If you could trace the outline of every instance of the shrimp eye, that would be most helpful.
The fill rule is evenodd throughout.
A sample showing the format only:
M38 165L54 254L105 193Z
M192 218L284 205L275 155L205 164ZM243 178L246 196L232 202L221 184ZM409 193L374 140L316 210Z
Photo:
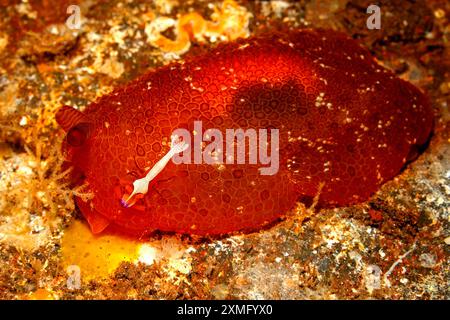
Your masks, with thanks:
M68 144L73 147L78 147L82 146L85 142L88 136L89 132L89 124L87 123L79 123L68 131L66 138Z

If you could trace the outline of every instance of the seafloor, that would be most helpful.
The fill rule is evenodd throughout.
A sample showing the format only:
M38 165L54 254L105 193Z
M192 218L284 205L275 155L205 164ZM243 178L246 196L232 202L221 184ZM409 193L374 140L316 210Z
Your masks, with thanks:
M450 1L378 1L382 17L380 30L369 30L366 26L368 1L261 1L227 2L161 0L97 1L17 1L0 0L0 299L230 299L449 299L450 197L450 154L449 115L450 79L449 27ZM63 136L54 121L54 112L63 103L83 109L90 101L152 68L212 46L216 43L274 28L284 27L324 27L342 31L360 40L384 66L428 92L433 104L436 119L434 134L428 147L421 156L365 203L355 206L330 210L306 208L301 204L282 222L256 233L212 239L199 239L186 236L159 234L140 242L111 235L93 238L73 204L73 195L83 195L82 188L70 189L61 168L62 160L59 145ZM193 29L186 43L177 38L177 26L188 15L209 25L209 33L199 34ZM79 29L70 30L66 24L67 6L78 2L82 19ZM173 26L162 33L163 26Z

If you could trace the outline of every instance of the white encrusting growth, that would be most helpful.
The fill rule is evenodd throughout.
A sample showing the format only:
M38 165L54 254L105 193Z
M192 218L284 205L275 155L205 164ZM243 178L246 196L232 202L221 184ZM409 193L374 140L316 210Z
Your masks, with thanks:
M171 148L148 172L144 178L138 179L133 182L133 191L127 198L125 194L123 199L122 197L122 204L126 207L131 207L133 204L132 200L135 195L140 194L147 194L148 190L149 183L164 169L168 163L172 158L175 154L185 151L189 147L188 143L179 140L178 136L173 136L172 139Z

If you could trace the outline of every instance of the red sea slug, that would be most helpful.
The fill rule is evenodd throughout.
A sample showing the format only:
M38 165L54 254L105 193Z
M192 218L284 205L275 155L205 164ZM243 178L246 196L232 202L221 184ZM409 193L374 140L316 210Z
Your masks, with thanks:
M433 124L432 110L426 96L415 87L377 64L371 55L355 41L340 33L323 30L303 30L259 36L222 45L206 54L168 65L150 72L90 104L84 112L65 106L58 111L56 119L66 132L66 157L89 187L94 196L88 203L77 198L77 204L95 234L110 226L124 232L143 235L155 230L204 235L255 230L283 216L298 200L315 197L321 184L320 202L326 206L346 205L366 200L386 181L395 176L429 138ZM245 134L237 137L230 149L209 135L211 127L226 135L228 129L255 130L260 149L265 145L267 154L278 155L278 166L259 153L257 161L249 152L252 139ZM205 163L193 156L195 145L215 158L216 164ZM246 141L246 149L236 150L235 159L244 151L245 164L233 162L234 147L239 141ZM178 129L186 129L194 138L183 145L186 137L175 139L171 134ZM195 159L190 163L175 164L170 158L175 155ZM261 167L275 169L262 175ZM215 150L207 147L215 141Z

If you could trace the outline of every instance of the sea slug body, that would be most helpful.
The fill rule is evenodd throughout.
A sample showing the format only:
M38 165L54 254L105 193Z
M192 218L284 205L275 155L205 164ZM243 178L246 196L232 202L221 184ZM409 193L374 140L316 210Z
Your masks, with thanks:
M125 232L142 235L156 230L205 235L255 230L283 216L298 200L315 197L321 184L320 203L326 206L348 205L366 200L386 181L394 177L428 140L433 126L433 114L427 97L418 89L377 64L368 51L343 34L328 30L299 30L258 36L220 45L208 53L154 70L90 104L83 112L64 106L57 112L56 119L66 132L66 158L74 167L79 179L87 183L94 196L88 203L77 198L77 204L96 234L109 226ZM218 129L225 134L227 129L265 129L279 132L279 147L270 151L279 153L279 168L276 173L264 175L259 171L264 165L252 163L239 164L177 163L168 160L180 150L171 151L172 132L181 128L202 137L202 147L207 149L207 129ZM203 132L196 132L194 127L200 121ZM194 148L181 146L186 154ZM145 179L158 162L150 178Z

